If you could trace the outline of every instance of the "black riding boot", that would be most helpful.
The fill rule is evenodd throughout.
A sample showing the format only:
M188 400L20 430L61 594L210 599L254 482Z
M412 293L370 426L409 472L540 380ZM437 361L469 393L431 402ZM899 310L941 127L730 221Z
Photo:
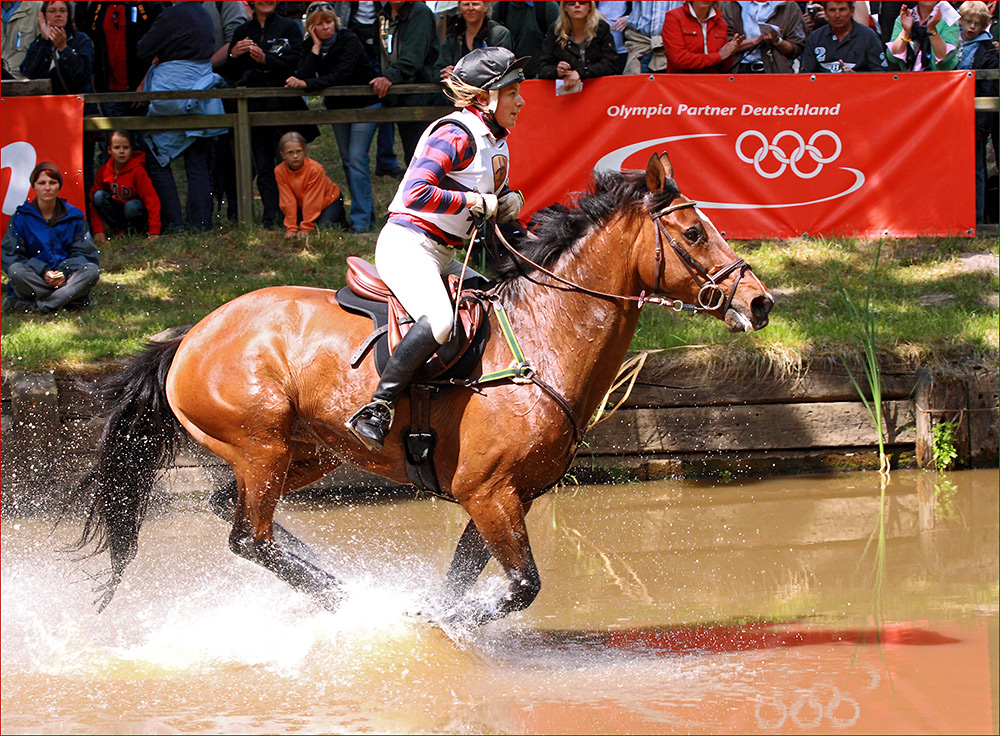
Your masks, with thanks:
M410 328L390 356L371 401L348 420L346 426L368 449L381 450L386 436L392 423L394 409L400 395L418 369L440 346L432 331L429 319L425 316Z

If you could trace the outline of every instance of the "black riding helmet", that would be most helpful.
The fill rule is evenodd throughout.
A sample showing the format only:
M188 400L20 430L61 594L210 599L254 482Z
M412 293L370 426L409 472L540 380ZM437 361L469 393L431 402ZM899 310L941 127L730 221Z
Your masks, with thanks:
M500 47L476 48L461 58L454 67L453 74L458 80L475 88L489 91L498 90L508 85L525 79L523 68L529 62L531 57L516 58L510 50Z

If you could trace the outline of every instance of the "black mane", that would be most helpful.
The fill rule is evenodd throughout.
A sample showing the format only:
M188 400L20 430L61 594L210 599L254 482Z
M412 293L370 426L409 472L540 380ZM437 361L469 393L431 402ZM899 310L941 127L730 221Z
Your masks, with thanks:
M624 172L601 172L594 175L590 189L569 207L557 205L541 210L534 215L532 228L535 238L523 238L513 244L519 251L536 263L547 268L576 243L591 228L604 224L616 213L625 209L637 210L648 192L644 170ZM501 249L495 271L496 279L505 282L526 274L531 269L505 250ZM668 180L663 190L657 193L653 207L664 206L678 196L679 192L673 180Z

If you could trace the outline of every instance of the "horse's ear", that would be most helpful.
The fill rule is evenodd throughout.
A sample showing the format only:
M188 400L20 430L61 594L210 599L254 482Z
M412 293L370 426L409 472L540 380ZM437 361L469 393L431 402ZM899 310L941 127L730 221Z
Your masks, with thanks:
M646 171L646 180L648 191L658 191L662 189L668 179L672 178L673 172L673 168L668 155L665 152L661 154L653 154L649 160Z

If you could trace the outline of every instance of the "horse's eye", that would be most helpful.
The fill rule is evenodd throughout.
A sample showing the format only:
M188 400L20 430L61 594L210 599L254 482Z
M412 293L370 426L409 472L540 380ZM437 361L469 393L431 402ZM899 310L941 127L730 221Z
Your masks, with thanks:
M695 225L684 231L684 236L686 240L691 243L696 243L702 238L702 231L700 226Z

